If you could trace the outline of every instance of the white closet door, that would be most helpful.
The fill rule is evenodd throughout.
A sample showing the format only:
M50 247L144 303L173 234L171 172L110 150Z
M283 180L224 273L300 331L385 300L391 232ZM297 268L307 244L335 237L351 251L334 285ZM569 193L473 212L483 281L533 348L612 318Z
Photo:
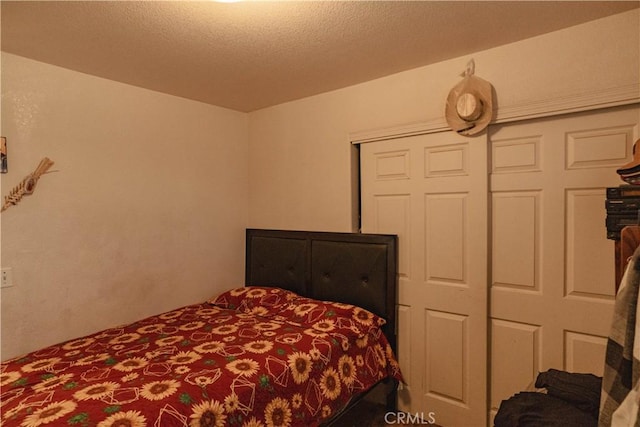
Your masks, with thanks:
M487 141L485 135L469 138L447 132L361 144L361 178L362 232L393 233L399 236L400 289L399 294L399 361L408 386L400 391L399 408L412 414L422 413L427 421L432 418L442 426L482 426L487 424L487 323L488 275L487 270L488 198Z
M624 185L614 170L631 160L632 144L638 136L639 109L635 106L492 127L490 132L491 162L491 291L490 295L491 375L491 416L495 415L501 401L522 390L534 380L538 372L551 368L602 375L606 342L611 320L615 285L614 262L614 242L606 239L605 187Z

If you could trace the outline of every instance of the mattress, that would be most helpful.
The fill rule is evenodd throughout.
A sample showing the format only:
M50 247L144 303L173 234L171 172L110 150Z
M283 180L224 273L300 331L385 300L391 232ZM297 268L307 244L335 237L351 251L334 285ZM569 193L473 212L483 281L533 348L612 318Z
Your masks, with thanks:
M45 348L2 363L0 373L2 425L8 427L35 427L43 425L86 426L253 426L312 426L322 424L340 412L353 398L387 377L401 382L402 376L392 349L380 328L386 321L368 311L353 305L309 299L280 288L262 287L244 287L227 290L213 299Z

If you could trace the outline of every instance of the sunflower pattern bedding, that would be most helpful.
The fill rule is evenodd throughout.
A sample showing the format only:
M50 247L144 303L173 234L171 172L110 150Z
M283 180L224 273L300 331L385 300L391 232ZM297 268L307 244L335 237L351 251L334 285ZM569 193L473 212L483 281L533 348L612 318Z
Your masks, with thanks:
M366 310L350 305L312 300L278 288L244 287L225 292L213 300L189 306L40 350L0 364L0 424L7 427L69 426L96 427L249 426L307 426L318 425L340 411L352 396L366 390L386 376L401 380L399 368L390 346L379 328L385 321Z

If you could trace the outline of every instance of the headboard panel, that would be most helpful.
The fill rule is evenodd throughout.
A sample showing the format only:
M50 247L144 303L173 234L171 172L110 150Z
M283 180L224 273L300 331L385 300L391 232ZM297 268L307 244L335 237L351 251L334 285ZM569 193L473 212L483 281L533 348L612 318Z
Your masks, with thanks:
M358 305L376 314L386 316L387 310L386 303L391 296L383 294L384 288L378 285L388 281L387 246L383 244L365 244L349 242L321 241L314 241L312 245L312 275L311 279L312 297L321 300L335 299L346 303Z
M274 286L291 290L301 295L317 299L347 303L360 306L386 319L387 323L383 330L394 350L396 349L397 258L397 236L392 235L247 229L246 242L246 271L245 284L253 286Z
M307 255L309 251L309 242L299 236L279 237L271 235L261 235L247 230L246 253L246 283L255 286L277 286L304 295L308 295L308 262Z

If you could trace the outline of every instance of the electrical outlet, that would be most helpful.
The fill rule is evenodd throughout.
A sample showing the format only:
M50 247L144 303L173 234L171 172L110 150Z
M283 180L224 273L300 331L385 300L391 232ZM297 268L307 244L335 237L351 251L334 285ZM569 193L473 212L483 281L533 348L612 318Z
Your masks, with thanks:
M5 268L0 269L0 287L4 288L13 286L12 273L12 269L9 267Z

